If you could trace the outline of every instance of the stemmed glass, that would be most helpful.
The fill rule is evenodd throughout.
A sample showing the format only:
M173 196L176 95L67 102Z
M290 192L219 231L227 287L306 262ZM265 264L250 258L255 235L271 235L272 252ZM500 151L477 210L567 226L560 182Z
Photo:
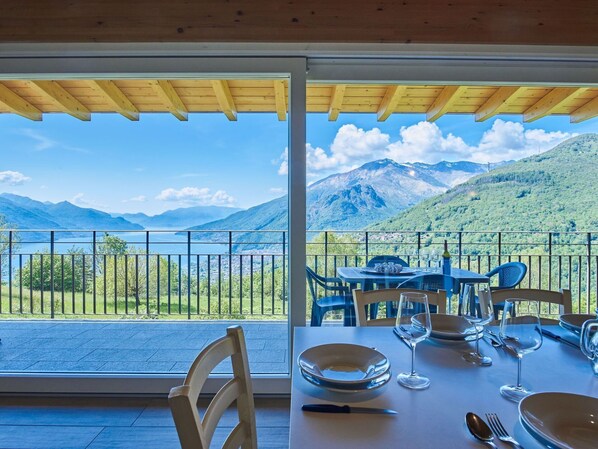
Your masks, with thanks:
M543 340L541 331L540 310L540 306L539 301L516 299L507 299L505 303L499 334L500 339L509 350L516 355L518 362L517 385L505 385L500 388L501 395L514 402L518 402L525 397L533 393L521 385L521 362L523 355L530 353L540 348ZM517 312L517 316L513 318L514 312ZM511 311L511 317L508 316Z
M470 352L463 355L463 359L471 363L481 366L488 366L492 365L492 359L488 356L482 355L479 351L479 337L485 325L492 321L494 314L491 298L486 286L480 287L476 297L474 284L465 284L459 305L459 314L468 320L475 330L475 352Z
M420 251L419 256L420 261L422 265L421 271L425 272L429 271L428 268L429 253L427 249L423 247Z
M398 383L406 388L415 389L426 389L430 384L430 380L426 377L416 373L414 368L415 356L415 348L418 343L426 339L430 334L432 328L427 294L412 292L405 292L400 295L396 320L396 329L401 337L411 348L412 353L411 364L411 371L400 373L397 377ZM424 311L420 312L423 306Z
M434 249L431 249L429 254L430 262L432 267L431 271L434 272L438 272L440 267L439 263L441 258L441 254L437 248L432 248Z

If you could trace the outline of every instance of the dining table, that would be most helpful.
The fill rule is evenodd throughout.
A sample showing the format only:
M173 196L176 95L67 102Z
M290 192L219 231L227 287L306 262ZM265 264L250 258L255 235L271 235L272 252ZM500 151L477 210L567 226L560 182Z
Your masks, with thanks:
M293 366L290 421L290 449L322 448L331 449L456 449L485 447L482 443L471 436L465 424L465 413L473 412L485 419L485 413L496 413L510 434L526 449L546 448L524 429L519 419L518 404L503 398L498 391L502 385L516 383L518 361L506 349L492 347L484 338L480 342L480 350L494 360L491 366L482 367L468 363L462 358L462 354L471 350L474 343L447 344L428 339L418 344L415 353L415 370L431 379L430 388L423 390L410 390L399 385L396 380L396 374L410 370L411 351L393 332L393 327L355 327L295 327L293 346L293 361L306 349L327 343L349 343L375 348L389 359L393 376L387 384L375 390L355 393L338 393L312 385L301 374L296 362ZM598 376L594 376L589 362L579 349L544 337L542 345L538 350L524 356L522 363L522 384L535 392L565 392L598 397ZM398 411L397 415L317 413L302 411L302 405L320 403L392 409ZM499 441L494 442L500 447L511 447Z
M343 281L349 284L351 291L359 286L362 288L367 282L378 285L384 285L401 283L419 275L428 274L443 274L440 272L425 271L420 268L405 267L402 272L395 274L374 273L364 267L337 267L337 276ZM450 276L454 277L460 285L467 283L490 283L489 277L479 273L455 267L451 269Z

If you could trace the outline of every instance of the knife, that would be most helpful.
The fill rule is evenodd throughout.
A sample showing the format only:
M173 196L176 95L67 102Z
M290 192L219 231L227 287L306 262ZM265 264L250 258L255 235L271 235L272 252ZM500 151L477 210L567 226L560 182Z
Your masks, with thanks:
M579 345L575 344L575 343L564 338L550 331L543 328L541 332L542 332L542 334L559 342L564 343L575 348L580 349Z
M403 343L410 349L413 350L412 346L406 340L400 333L398 329L395 326L393 329L393 332L401 341Z
M303 411L323 413L341 413L348 414L353 413L376 414L383 414L394 415L398 413L395 410L378 408L358 407L354 407L346 405L341 406L332 404L305 404L301 407Z

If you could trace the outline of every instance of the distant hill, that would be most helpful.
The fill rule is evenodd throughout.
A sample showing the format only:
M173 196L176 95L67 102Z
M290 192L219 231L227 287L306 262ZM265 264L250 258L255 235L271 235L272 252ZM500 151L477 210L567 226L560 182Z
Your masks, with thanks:
M384 159L367 163L356 169L345 173L335 174L314 183L307 188L307 217L308 229L317 230L321 229L340 230L360 229L391 216L430 197L446 191L458 179L468 178L487 171L486 164L464 163L443 163L431 165L421 163L411 164L400 164L388 159ZM287 195L242 211L223 219L190 228L194 230L247 229L256 230L287 229Z
M58 203L40 202L26 197L3 192L0 196L0 214L8 226L20 229L67 230L85 230L89 229L102 230L136 230L143 229L140 225L132 223L120 217L113 218L110 214L93 209L78 207L66 201ZM37 233L27 233L27 240L35 241L42 239L47 240L49 236ZM73 237L73 233L60 233L60 238Z
M140 225L147 229L175 229L180 230L224 218L242 209L237 208L216 206L194 206L196 207L179 208L167 211L158 215L150 216L142 213L130 214L111 214L114 216L119 216L129 221Z
M477 230L516 231L548 230L557 231L594 230L598 228L598 210L596 203L598 196L597 178L598 172L598 134L585 134L565 141L548 152L533 156L475 177L449 190L445 193L431 198L372 227L379 230L458 230L473 231Z

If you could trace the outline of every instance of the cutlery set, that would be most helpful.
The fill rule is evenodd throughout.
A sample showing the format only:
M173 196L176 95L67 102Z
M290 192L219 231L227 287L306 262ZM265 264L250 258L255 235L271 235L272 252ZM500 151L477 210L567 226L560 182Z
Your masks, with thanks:
M498 449L494 441L494 434L500 440L511 445L515 449L523 449L523 447L509 434L496 414L492 413L486 415L489 425L480 417L474 413L470 412L465 415L465 422L468 429L474 437L483 443L493 448Z

